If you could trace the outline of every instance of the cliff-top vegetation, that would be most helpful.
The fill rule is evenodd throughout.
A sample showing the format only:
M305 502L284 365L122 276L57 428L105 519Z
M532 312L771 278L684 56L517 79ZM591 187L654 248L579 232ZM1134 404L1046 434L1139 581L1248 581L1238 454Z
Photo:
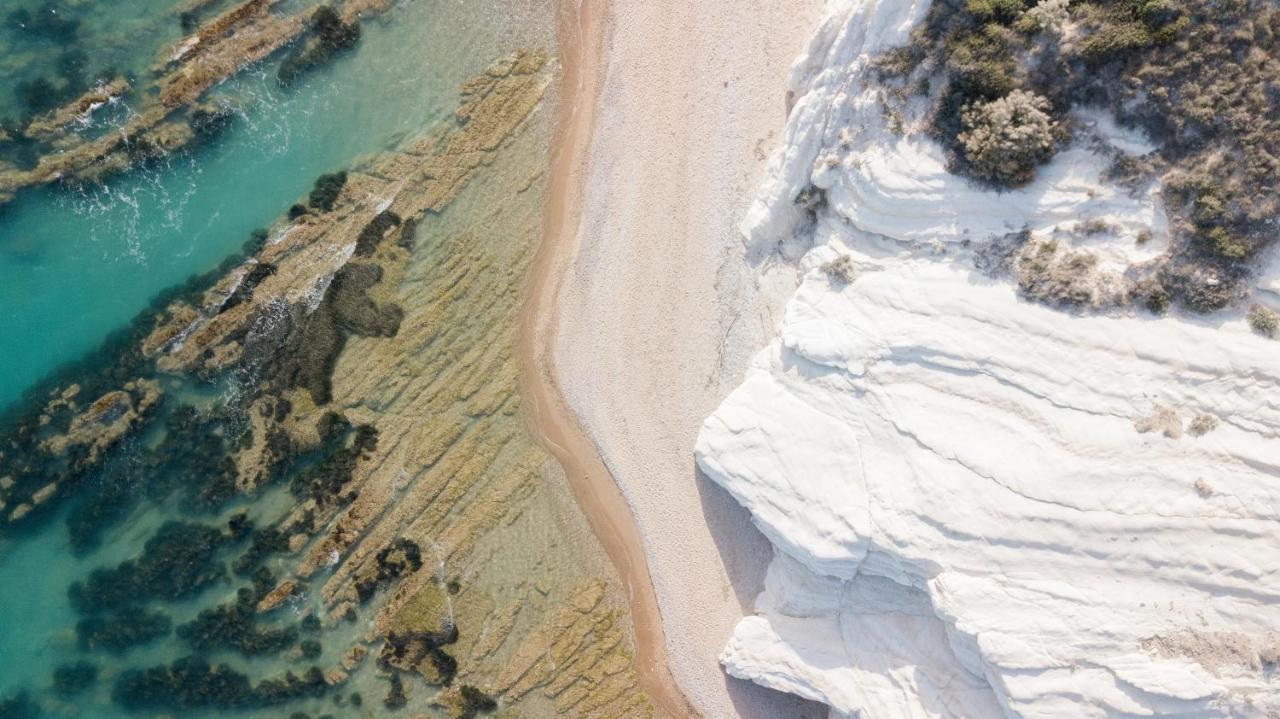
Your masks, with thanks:
M1037 166L1049 159L1070 135L1069 110L1079 107L1105 107L1124 126L1143 130L1159 148L1148 157L1121 156L1110 171L1114 180L1136 182L1161 176L1175 243L1158 276L1163 292L1197 312L1220 309L1240 295L1243 279L1275 237L1280 201L1280 4L1264 0L937 0L909 44L882 57L877 66L882 81L931 97L930 131L947 151L952 170L999 188L1013 188L1033 180Z

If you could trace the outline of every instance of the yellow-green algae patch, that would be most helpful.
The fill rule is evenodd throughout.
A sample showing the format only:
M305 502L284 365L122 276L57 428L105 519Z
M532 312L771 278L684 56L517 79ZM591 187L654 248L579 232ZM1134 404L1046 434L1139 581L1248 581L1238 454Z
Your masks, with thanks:
M411 595L395 614L390 626L391 632L404 633L422 633L440 636L448 635L454 627L450 604L446 588L435 582L428 582Z

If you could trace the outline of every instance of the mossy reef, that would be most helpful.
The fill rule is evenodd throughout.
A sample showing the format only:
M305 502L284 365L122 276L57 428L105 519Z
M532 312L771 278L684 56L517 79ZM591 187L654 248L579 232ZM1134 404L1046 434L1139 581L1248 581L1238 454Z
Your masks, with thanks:
M66 530L89 566L65 591L75 617L73 661L51 670L48 682L7 699L16 713L69 696L95 696L137 715L241 710L283 716L342 716L435 710L440 716L471 717L532 703L536 713L642 717L650 712L628 660L626 617L600 580L577 576L563 586L544 579L543 554L566 552L538 493L546 457L523 432L510 337L533 238L496 231L482 242L440 220L454 199L528 123L551 80L542 53L522 52L505 58L463 87L463 109L434 134L316 179L312 191L247 240L242 254L162 296L99 351L39 383L5 416L0 438L0 534ZM481 585L477 573L494 582L493 552L526 552L521 535L535 543L529 576L499 577L501 592ZM505 205L482 211L532 229L538 224ZM126 535L128 551L107 552Z

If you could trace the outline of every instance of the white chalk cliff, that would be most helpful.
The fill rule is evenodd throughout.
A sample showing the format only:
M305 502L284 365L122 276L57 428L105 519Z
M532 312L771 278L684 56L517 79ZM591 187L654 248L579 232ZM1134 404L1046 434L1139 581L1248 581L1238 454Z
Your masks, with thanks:
M1040 170L1033 185L1006 194L986 191L946 172L941 149L918 132L894 135L865 70L870 57L904 42L928 4L906 0L853 0L833 9L793 71L794 111L745 230L753 247L791 254L803 274L775 339L755 360L741 386L705 421L696 448L698 465L748 509L777 552L755 615L740 623L721 659L731 674L827 703L840 717L1275 717L1280 709L1280 345L1251 333L1239 315L1157 317L1141 309L1069 313L1019 298L1013 281L975 270L975 255L993 237L1021 229L1085 246L1118 269L1159 253L1168 238L1156 187L1136 195L1101 181L1102 160L1083 138ZM1151 149L1095 116L1092 134L1131 154ZM838 256L850 256L857 277L846 285L821 267ZM1102 235L1072 236L1061 229L1094 217L1109 224ZM827 202L808 211L794 200L812 186ZM1134 239L1145 228L1156 238L1140 247Z

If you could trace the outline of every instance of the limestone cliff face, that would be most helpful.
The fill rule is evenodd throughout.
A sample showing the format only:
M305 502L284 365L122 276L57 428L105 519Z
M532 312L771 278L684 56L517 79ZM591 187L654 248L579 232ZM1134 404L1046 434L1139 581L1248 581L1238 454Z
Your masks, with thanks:
M1273 671L1280 652L1279 408L1273 396L1280 379L1274 344L1249 330L1239 311L1216 322L1131 308L1102 311L1083 301L1071 312L1046 306L1025 275L1098 293L1168 241L1156 185L1132 193L1101 180L1107 153L1143 154L1150 147L1098 117L1079 119L1088 130L1023 189L996 194L947 174L940 149L919 131L892 132L867 66L876 54L903 42L928 3L855 0L836 7L794 68L795 102L785 140L743 230L754 247L794 258L801 278L775 340L757 357L745 380L703 425L696 449L699 466L740 501L778 550L756 613L740 625L721 658L730 674L829 703L837 716L932 717L1274 716L1280 707ZM1088 253L1094 261L1072 264L1057 253ZM1090 219L1105 232L1079 232Z

